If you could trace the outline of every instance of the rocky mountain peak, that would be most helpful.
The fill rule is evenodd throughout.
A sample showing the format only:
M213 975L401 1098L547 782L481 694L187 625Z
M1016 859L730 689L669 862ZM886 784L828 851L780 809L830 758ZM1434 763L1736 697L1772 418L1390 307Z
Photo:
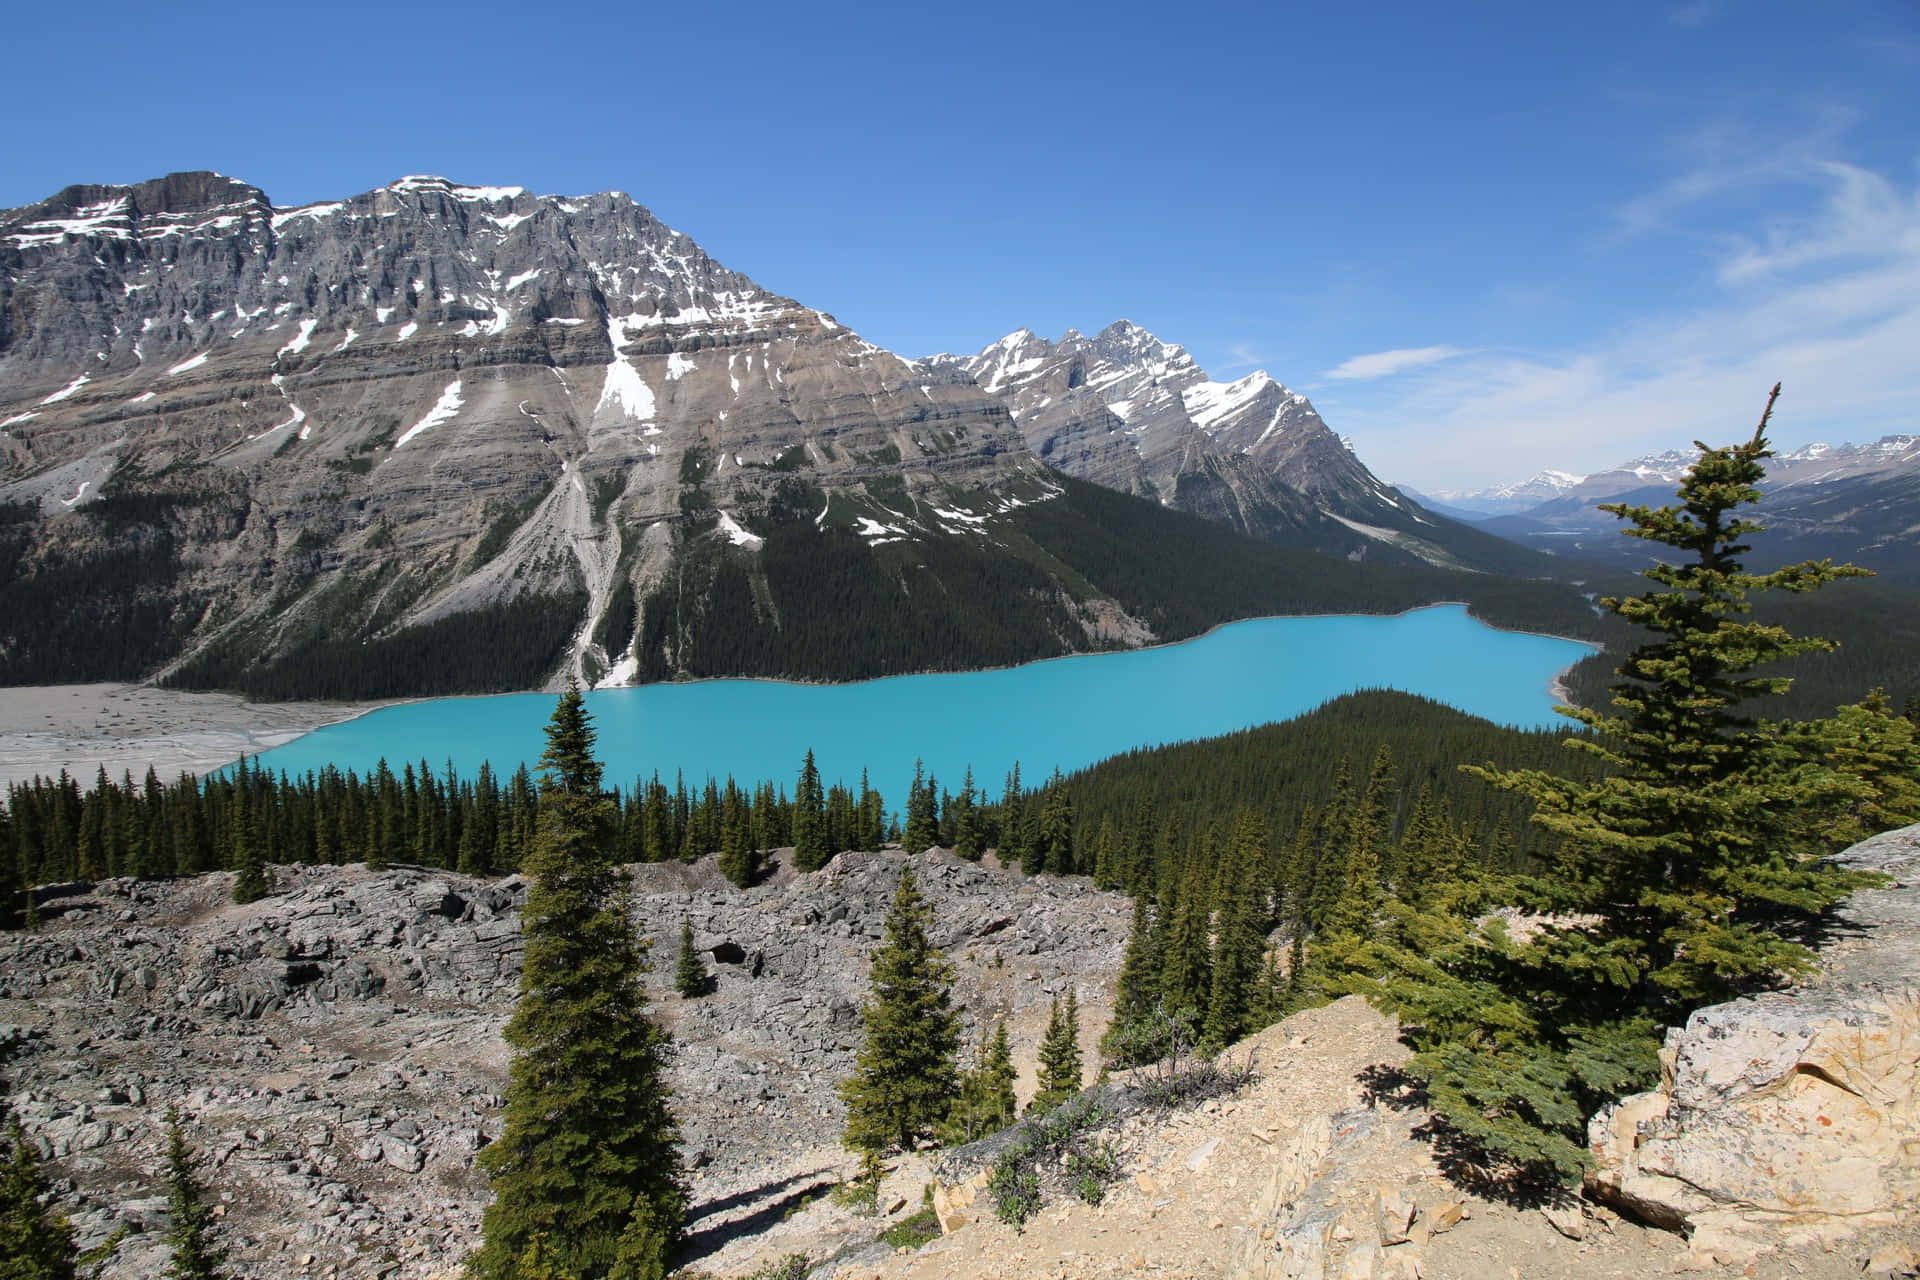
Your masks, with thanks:
M285 601L313 592L312 609L337 614L316 589L321 573L356 578L399 560L417 580L388 631L526 597L585 597L589 613L570 642L580 663L604 608L661 573L688 506L754 544L749 528L789 477L831 489L897 477L911 493L996 486L1036 469L1002 406L966 379L928 376L813 309L759 287L621 193L564 197L418 174L345 198L276 209L260 189L215 174L181 174L129 187L76 187L28 209L0 213L0 503L31 503L49 521L160 473L253 515L193 551L197 587L238 607L239 619L183 609L224 635L236 622L271 648L310 628ZM617 653L588 664L618 669Z
M1183 383L1205 377L1183 347L1164 342L1147 330L1123 319L1101 330L1088 344L1099 359L1118 367L1142 371L1157 380L1174 379Z
M1030 447L1053 466L1101 484L1139 494L1259 536L1347 555L1469 563L1443 543L1460 542L1465 530L1451 529L1378 481L1320 417L1305 395L1291 390L1260 369L1228 383L1212 381L1187 350L1124 318L1088 338L1071 329L1051 343L1022 328L972 356L935 356L919 363L927 370L967 376L1007 402Z

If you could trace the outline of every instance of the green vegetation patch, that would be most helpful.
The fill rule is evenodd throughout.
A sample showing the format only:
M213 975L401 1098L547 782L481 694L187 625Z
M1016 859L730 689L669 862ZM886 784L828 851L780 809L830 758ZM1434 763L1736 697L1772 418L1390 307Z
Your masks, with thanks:
M527 597L449 616L376 639L325 636L307 640L268 662L250 661L247 650L233 644L198 655L164 683L170 687L230 689L264 700L345 700L510 691L538 686L562 659L587 599L582 592Z

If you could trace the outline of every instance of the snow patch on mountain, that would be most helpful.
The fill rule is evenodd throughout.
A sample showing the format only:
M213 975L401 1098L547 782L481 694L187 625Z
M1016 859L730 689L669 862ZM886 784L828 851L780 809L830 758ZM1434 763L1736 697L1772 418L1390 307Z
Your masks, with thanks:
M628 328L647 328L649 317L631 315L607 318L608 335L615 355L607 367L606 376L595 412L596 420L610 409L626 420L649 422L655 417L655 396L636 366L623 354L629 343Z
M89 374L81 373L66 386L41 400L41 405L50 405L67 399L75 394L91 380Z
M426 430L452 419L463 405L462 390L462 380L456 378L444 389L436 403L423 418L405 432L395 443L394 448L398 449Z

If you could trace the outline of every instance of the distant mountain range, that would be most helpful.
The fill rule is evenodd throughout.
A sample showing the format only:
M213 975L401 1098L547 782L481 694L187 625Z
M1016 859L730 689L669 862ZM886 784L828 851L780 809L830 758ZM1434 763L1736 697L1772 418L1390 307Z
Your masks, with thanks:
M1251 611L1401 606L1469 590L1386 573L1396 566L1539 572L1540 556L1422 509L1372 476L1304 400L1264 375L1215 384L1180 350L1127 323L1050 343L1022 331L976 355L909 361L863 340L824 312L761 289L619 192L565 198L414 176L344 200L277 208L259 188L212 173L185 173L127 186L77 186L0 217L0 678L12 683L144 675L283 696L356 696L734 673L831 678L998 662L1172 637ZM1229 528L1293 549L1247 550ZM1107 498L1075 476L1145 499ZM1211 534L1189 526L1181 512L1217 522Z
M1865 444L1812 444L1770 458L1757 518L1768 528L1755 563L1770 564L1805 558L1831 557L1860 564L1895 580L1920 585L1920 437L1899 433ZM1493 533L1544 552L1635 566L1645 563L1651 553L1647 545L1619 537L1619 520L1594 508L1601 503L1661 504L1668 502L1695 453L1674 451L1636 459L1585 477L1549 470L1519 484L1472 491L1439 490L1419 500Z

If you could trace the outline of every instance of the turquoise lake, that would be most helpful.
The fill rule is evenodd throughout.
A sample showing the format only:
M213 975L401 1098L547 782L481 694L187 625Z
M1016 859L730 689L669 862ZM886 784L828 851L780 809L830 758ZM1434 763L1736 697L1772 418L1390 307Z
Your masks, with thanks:
M1389 688L1424 695L1494 721L1527 728L1564 723L1551 712L1553 677L1594 650L1575 641L1487 628L1458 605L1440 605L1399 615L1267 618L1231 624L1193 641L1153 649L1063 658L989 671L906 676L835 686L727 679L589 692L607 782L625 788L657 770L669 787L680 770L691 786L731 774L744 785L769 778L791 790L804 752L812 748L824 779L856 785L863 766L891 809L904 806L916 756L948 790L957 790L967 767L995 799L1016 760L1030 784L1129 749L1210 736L1299 715L1341 694L1364 688ZM262 767L295 775L330 765L366 773L384 757L395 771L424 759L441 773L449 760L466 777L485 759L503 777L538 758L555 697L538 693L432 700L387 708L312 733L256 758Z

